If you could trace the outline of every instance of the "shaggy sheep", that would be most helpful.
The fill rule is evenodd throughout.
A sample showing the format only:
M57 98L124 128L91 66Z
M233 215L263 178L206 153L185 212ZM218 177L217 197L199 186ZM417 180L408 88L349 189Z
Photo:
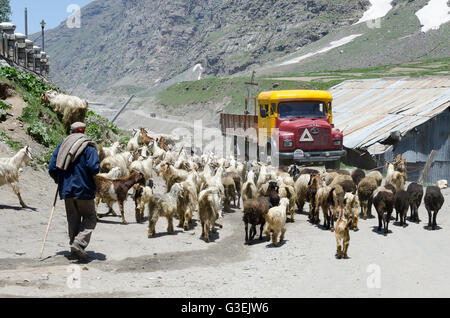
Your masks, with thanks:
M210 242L209 231L216 232L215 225L217 220L221 221L220 208L220 192L218 188L214 187L210 187L200 192L199 197L199 217L201 222L202 228L202 236L207 244Z
M244 202L251 199L255 199L257 195L257 191L256 186L254 182L255 178L255 175L253 171L248 171L247 181L243 184L241 193L242 192L241 196L243 201Z
M269 185L266 192L264 196L267 197L271 205L271 207L275 207L279 205L280 201L279 191L279 187L277 183L275 182L269 182Z
M166 192L170 192L171 188L175 183L179 183L184 181L186 180L188 176L188 172L184 170L175 168L170 164L162 161L156 170L159 171L159 176L163 177L165 181L166 185Z
M119 167L123 176L125 176L129 175L129 171L128 168L132 162L133 157L131 152L122 152L124 153L117 154L106 158L101 162L100 167L100 172L103 173L107 173L112 169L115 167Z
M123 177L121 170L119 167L116 167L112 169L107 173L99 173L98 175L108 179L118 179L122 177Z
M149 203L151 198L153 195L153 191L152 187L148 186L143 187L141 186L136 190L134 195L133 198L135 202L135 210L136 222L139 223L143 222L144 219L145 205Z
M356 194L357 188L355 184L352 180L345 180L339 183L339 185L341 185L343 189L346 193L349 193Z
M364 170L357 168L359 169L355 169L352 173L351 176L355 185L358 185L361 180L366 177Z
M233 198L234 200L237 191L236 190L235 181L230 177L224 177L222 178L222 182L224 189L224 210L229 212L230 208L230 203Z
M344 202L345 194L347 193L344 189L340 184L334 184L329 186L334 189L335 189L336 198L337 200L336 204L342 206L344 206ZM338 216L336 213L335 218L339 217Z
M306 196L307 202L308 200L310 204L309 219L311 221L313 221L314 216L316 212L315 211L316 203L315 205L316 194L322 184L322 180L319 175L312 175L310 180L308 184L308 190Z
M424 192L423 190L423 186L417 183L412 183L408 185L407 191L409 196L409 200L411 215L410 220L413 222L419 223L420 221L418 212L420 205L421 204Z
M368 214L371 218L372 215L371 210L372 200L372 196L373 192L377 189L378 185L377 181L375 178L371 177L367 177L363 178L358 185L358 191L357 189L358 198L360 202L361 206L361 212L363 213L364 219L366 221Z
M131 152L137 151L139 147L140 133L141 132L137 130L133 130L134 132L133 136L132 137L129 141L126 148L126 151Z
M155 227L159 217L166 217L168 222L168 226L167 230L168 234L174 233L173 218L177 211L177 198L181 190L179 187L173 187L169 193L161 194L153 194L150 198L148 205L149 209L149 219L148 238L154 237L155 233Z
M233 197L233 202L235 207L237 206L237 208L240 209L241 192L242 186L242 178L239 172L225 172L223 175L223 177L227 178L228 177L232 178L235 184L235 194ZM237 205L236 204L236 198L237 200Z
M260 224L260 235L259 239L262 240L262 236L263 228L265 224L265 216L270 208L270 204L265 196L260 198L247 200L244 201L243 220L245 224L245 244L250 244L250 242L254 237L257 233L256 226ZM248 231L248 225L251 224L250 233L249 235Z
M395 171L394 166L392 163L386 162L387 168L387 175L385 181L385 185L392 184L398 190L404 190L405 181L405 177L401 172Z
M282 198L279 206L271 208L265 215L266 225L265 223L265 228L264 232L267 238L267 241L270 241L270 235L272 230L273 232L272 237L273 245L278 247L278 235L281 234L279 241L282 242L286 231L285 223L286 225L286 217L287 209L289 205L289 200L286 198Z
M142 173L144 176L146 180L148 180L152 178L153 172L153 160L152 158L148 158L144 160L141 160L133 161L130 166L129 169L130 172L134 170L134 171L138 171Z
M378 228L378 232L380 232L383 225L384 229L384 236L387 236L388 232L388 227L389 223L393 210L395 201L394 194L389 190L384 187L378 187L373 194L373 203L377 212L378 216L378 221L379 225Z
M285 198L289 199L289 205L288 209L290 216L290 222L294 222L296 198L295 188L291 185L282 184L279 188L279 195L280 199Z
M406 183L407 180L407 170L406 159L403 158L401 154L398 154L394 162L394 169L402 174Z
M304 174L299 176L299 177L296 181L294 186L297 197L296 199L297 207L300 212L303 212L303 208L306 201L307 201L308 185L310 181L311 177L312 176L308 174Z
M20 193L19 182L19 169L23 166L29 165L29 162L33 160L30 147L27 146L17 152L15 156L11 158L0 158L0 186L7 184L11 186L14 192L17 196L22 207L27 208L26 204L23 201Z
M320 208L322 208L324 220L324 228L328 230L333 227L334 219L330 207L336 204L336 198L335 189L329 186L325 186L318 189L316 195L315 201L316 207L315 205L314 223L317 224L320 222L319 216Z
M352 177L350 175L338 174L333 180L330 185L339 184L341 185L344 181L353 181Z
M331 185L331 184L334 180L334 179L338 177L340 175L336 172L328 172L323 175L325 183L327 186Z
M370 177L371 177L375 179L377 183L377 186L381 186L381 185L383 178L382 174L378 171L375 170L370 172L365 176Z
M427 186L424 200L425 206L427 210L429 218L428 227L429 230L435 230L437 225L436 220L437 215L442 206L444 202L444 198L439 187L435 186ZM431 216L433 211L433 217Z
M174 184L172 188L177 196L177 214L179 221L178 227L183 227L184 231L189 231L189 225L196 207L197 198L197 194L196 189L192 182L185 181L183 182Z
M76 122L84 122L88 108L88 102L79 98L79 97L61 94L52 90L48 91L41 96L41 104L49 104L62 120L63 124L68 130L72 124Z
M94 180L96 185L96 189L95 193L96 197L96 207L97 219L98 217L98 206L101 200L106 203L109 209L108 213L105 216L110 214L117 215L114 211L112 206L115 202L119 202L118 203L122 217L123 224L128 224L125 219L124 214L124 202L127 198L128 192L133 185L137 184L141 185L145 185L145 179L142 173L138 172L132 172L129 176L114 180L108 179L98 175L94 177Z
M409 195L407 191L403 190L400 190L395 193L394 201L395 200L394 206L396 211L396 221L398 221L398 217L400 216L400 222L403 227L406 227L406 218L409 206Z
M352 219L352 227L354 231L358 231L358 225L360 210L360 205L359 201L358 196L355 195L350 193L346 193L344 201L345 205L345 210L347 213L346 217L348 218L346 219Z
M327 173L331 173L335 172L339 174L340 175L344 175L351 176L351 173L349 171L340 169L327 169L326 171Z
M100 162L104 160L107 156L108 157L118 154L120 150L120 146L119 142L115 142L111 147L103 147L103 145L102 143L99 147L98 153L99 159Z
M343 258L347 258L348 249L350 240L349 230L352 224L353 220L352 218L348 219L344 218L344 209L341 207L339 207L339 217L335 225L335 234L337 246L337 258L339 259Z

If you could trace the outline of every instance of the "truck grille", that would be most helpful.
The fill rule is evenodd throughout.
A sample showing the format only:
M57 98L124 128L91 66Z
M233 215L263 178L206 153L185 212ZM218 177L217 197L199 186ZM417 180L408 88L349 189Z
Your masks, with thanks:
M299 134L298 147L305 150L312 149L316 149L319 147L328 147L330 143L331 133L330 129L317 127L308 127L309 134L305 133L305 128L299 129ZM300 140L303 135L306 140L308 140L311 136L314 141L300 141ZM316 130L316 134L313 134L312 131L313 128ZM317 132L318 129L318 134Z

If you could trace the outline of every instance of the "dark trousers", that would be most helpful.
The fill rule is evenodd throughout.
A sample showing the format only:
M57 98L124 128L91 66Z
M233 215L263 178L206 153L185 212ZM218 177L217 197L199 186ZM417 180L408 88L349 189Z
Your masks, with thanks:
M90 241L92 233L95 228L97 223L97 219L95 209L95 200L87 200L65 199L65 203L68 225L70 244L71 245L75 242L81 246L81 247L86 248Z

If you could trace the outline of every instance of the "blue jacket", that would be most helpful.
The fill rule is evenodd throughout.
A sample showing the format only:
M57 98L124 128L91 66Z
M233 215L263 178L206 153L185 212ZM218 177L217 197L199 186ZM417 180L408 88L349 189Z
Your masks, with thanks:
M95 198L95 192L96 188L94 180L94 176L98 174L100 169L100 164L97 151L94 146L88 146L74 163L71 163L66 171L62 171L56 167L56 161L59 150L62 143L57 147L52 156L48 169L50 175L59 186L59 194L61 199L91 200Z

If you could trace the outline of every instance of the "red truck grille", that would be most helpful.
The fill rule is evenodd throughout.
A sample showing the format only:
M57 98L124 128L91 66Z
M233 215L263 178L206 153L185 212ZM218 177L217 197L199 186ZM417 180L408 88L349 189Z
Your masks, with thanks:
M322 148L327 147L330 145L331 132L329 128L311 127L303 128L299 129L299 134L298 147L305 150ZM307 128L308 132L304 133ZM312 137L313 141L307 141L312 139ZM304 141L302 141L302 136L303 138Z

